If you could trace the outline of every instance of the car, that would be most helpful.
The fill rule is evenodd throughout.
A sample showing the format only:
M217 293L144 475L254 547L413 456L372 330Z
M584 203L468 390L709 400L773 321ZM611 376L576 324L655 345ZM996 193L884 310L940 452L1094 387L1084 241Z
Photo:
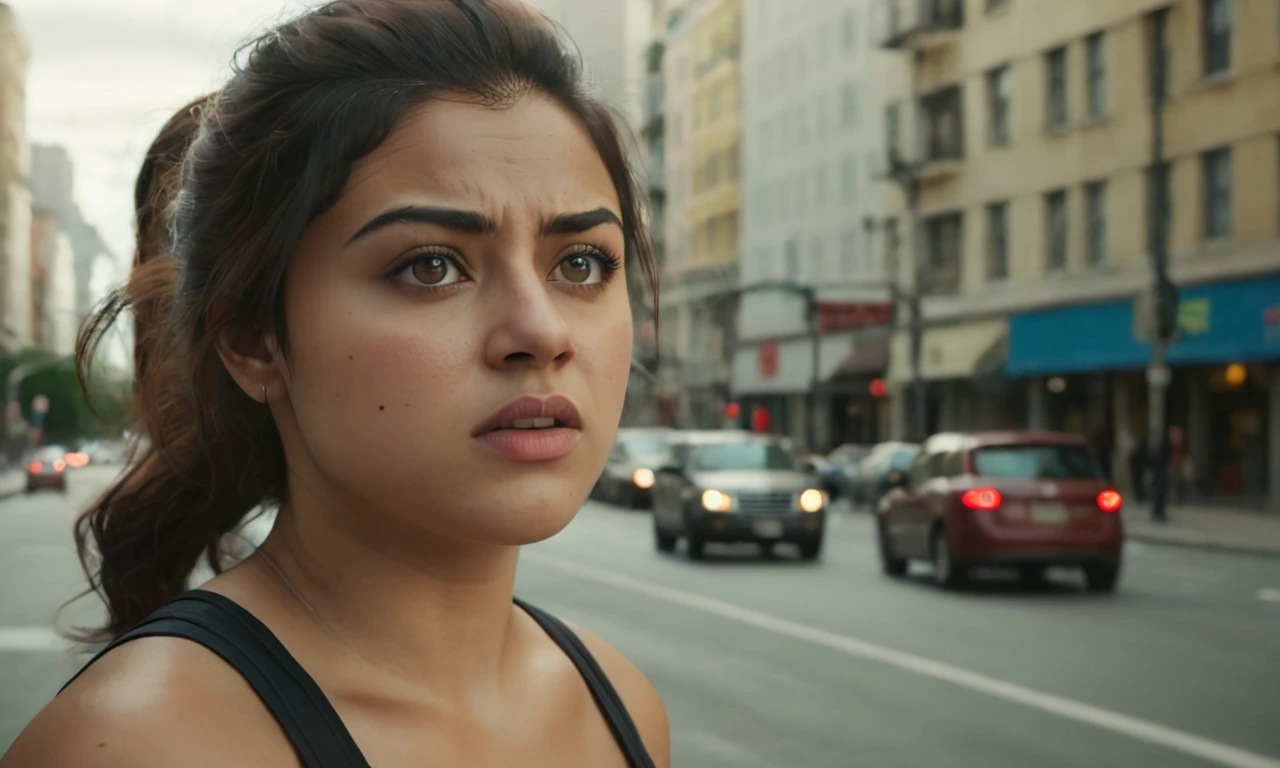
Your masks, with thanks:
M651 504L651 494L655 479L655 471L667 448L667 440L672 431L664 428L622 428L618 433L601 475L592 495L603 501L633 508L648 508Z
M36 451L26 469L26 493L32 493L41 488L52 488L66 493L67 487L66 475L67 465L66 457L68 452L64 446L45 446Z
M748 432L714 431L675 433L657 474L653 500L654 545L661 552L674 552L679 539L684 538L689 558L703 559L707 542L756 542L772 553L773 545L782 541L797 544L804 559L817 560L822 548L828 499L814 476L801 470L790 441L780 437Z
M906 574L910 560L932 561L935 581L944 588L961 587L974 569L987 566L1013 567L1029 578L1039 577L1049 566L1081 568L1091 592L1114 592L1121 572L1124 534L1121 516L1123 497L1109 485L1100 460L1082 436L1068 434L1027 432L946 433L928 438L907 472L891 471L892 490L881 500L877 514L877 538L883 572L894 577Z
M905 471L910 465L921 447L917 443L895 442L878 443L853 469L840 478L839 494L855 505L876 507L881 497L890 489L887 479L890 472L896 469Z
M860 463L873 451L871 446L855 444L844 444L833 450L823 460L812 459L813 470L821 479L824 491L833 497L842 495L848 478L858 473Z

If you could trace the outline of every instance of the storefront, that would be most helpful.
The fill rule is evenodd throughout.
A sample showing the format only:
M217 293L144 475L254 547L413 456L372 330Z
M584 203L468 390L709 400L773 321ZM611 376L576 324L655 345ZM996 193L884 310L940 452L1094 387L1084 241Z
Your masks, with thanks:
M1166 359L1173 375L1169 386L1167 423L1186 434L1189 454L1185 466L1188 498L1217 502L1235 502L1254 507L1279 490L1269 479L1280 474L1280 304L1280 275L1183 288L1179 310L1179 337L1168 347ZM1113 466L1125 463L1146 438L1147 386L1144 372L1150 357L1149 344L1134 330L1145 327L1131 300L1060 308L1011 316L1007 376L1026 381L1031 403L1030 422L1092 435L1098 430L1113 430Z

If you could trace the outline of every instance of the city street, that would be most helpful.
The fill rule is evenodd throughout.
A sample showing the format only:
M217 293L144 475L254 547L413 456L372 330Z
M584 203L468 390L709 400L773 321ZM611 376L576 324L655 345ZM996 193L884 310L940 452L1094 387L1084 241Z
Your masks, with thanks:
M1086 595L1072 574L1056 574L1043 586L998 579L957 595L936 591L923 568L899 583L879 574L869 518L843 509L834 514L822 561L807 565L783 551L775 560L760 560L753 547L710 549L706 563L654 552L648 515L592 503L561 536L526 550L518 583L519 595L612 641L649 674L666 701L671 721L674 765L684 768L963 766L1280 767L1280 559L1130 543L1121 588L1115 596ZM19 495L0 502L0 748L5 747L76 666L52 629L54 611L83 584L69 533L74 509L110 478L110 470L90 468L73 475L69 494ZM60 627L92 619L97 607L87 599L64 611Z

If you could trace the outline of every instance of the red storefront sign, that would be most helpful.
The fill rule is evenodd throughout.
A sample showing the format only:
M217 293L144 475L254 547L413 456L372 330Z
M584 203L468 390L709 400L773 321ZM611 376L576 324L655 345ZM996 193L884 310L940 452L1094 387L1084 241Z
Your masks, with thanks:
M845 302L821 301L817 303L819 329L823 333L893 325L894 305L889 302Z
M761 345L758 349L758 363L760 378L767 380L772 379L777 375L779 367L779 348L777 343L773 342L769 342Z

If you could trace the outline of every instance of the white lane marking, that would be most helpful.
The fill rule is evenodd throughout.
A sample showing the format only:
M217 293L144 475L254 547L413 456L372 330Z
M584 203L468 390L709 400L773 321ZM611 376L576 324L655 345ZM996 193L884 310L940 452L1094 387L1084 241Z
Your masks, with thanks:
M0 652L29 651L61 651L70 648L71 644L50 627L30 627L14 626L12 627L0 627Z
M1259 590L1257 595L1258 599L1267 602L1280 603L1280 589L1272 588L1264 588Z
M1063 697L1045 693L956 666L779 618L725 602L587 566L571 563L526 550L522 555L523 559L551 569L662 601L675 604L861 658L882 663L909 672L1103 729L1233 768L1280 768L1280 760L1180 731L1152 722Z

